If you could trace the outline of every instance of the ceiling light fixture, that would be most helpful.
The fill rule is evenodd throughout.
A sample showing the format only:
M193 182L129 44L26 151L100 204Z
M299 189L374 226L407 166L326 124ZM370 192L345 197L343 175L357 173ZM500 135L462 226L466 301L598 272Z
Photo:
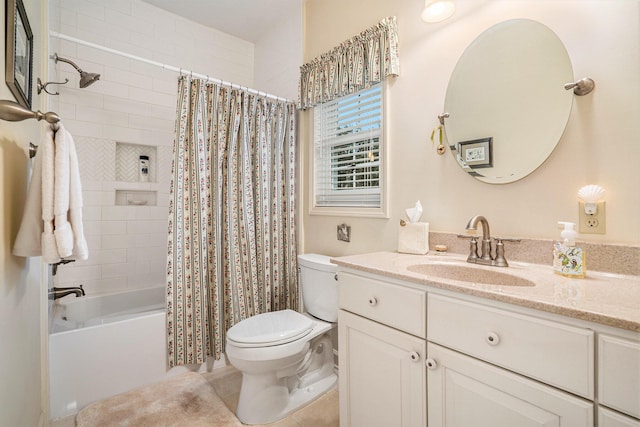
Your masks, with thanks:
M454 0L426 0L424 9L421 15L422 20L428 23L435 23L440 22L452 16L455 12L456 8Z

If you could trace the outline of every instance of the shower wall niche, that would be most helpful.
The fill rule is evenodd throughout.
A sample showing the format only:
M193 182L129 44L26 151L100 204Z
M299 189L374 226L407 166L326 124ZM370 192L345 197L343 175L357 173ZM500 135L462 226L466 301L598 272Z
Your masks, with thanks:
M140 178L140 156L147 156L149 162L148 181L144 182L157 182L157 147L150 145L144 145L116 142L116 181L131 182L143 182Z

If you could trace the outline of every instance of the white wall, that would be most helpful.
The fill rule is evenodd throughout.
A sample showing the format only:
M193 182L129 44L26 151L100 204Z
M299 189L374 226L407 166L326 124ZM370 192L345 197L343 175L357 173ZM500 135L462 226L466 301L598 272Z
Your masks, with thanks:
M398 223L406 208L420 199L425 209L423 220L430 222L432 231L460 233L471 216L481 214L488 218L494 235L537 238L558 238L556 223L559 219L577 222L578 208L577 190L587 184L599 184L607 190L606 235L580 235L578 239L593 242L640 245L640 168L636 165L640 154L638 139L640 132L640 68L639 1L565 0L548 1L526 0L456 0L458 10L453 18L438 24L425 24L419 19L422 3L414 0L386 1L307 0L305 7L305 35L304 58L307 62L388 15L398 17L401 75L390 84L389 99L390 195L391 217L387 219L310 216L307 183L301 183L305 191L303 211L304 251L337 255L396 249ZM538 170L518 182L504 185L485 184L473 179L459 168L450 154L440 157L432 147L429 136L443 107L449 77L461 54L477 35L494 24L513 18L527 18L539 21L552 29L564 43L571 58L576 79L588 76L596 81L596 89L591 95L575 98L567 129L557 148ZM311 145L310 112L302 114L303 177L310 177L309 149ZM351 225L351 243L338 242L335 237L336 225L344 222Z
M44 293L40 285L40 258L22 258L11 255L12 247L21 221L31 163L28 158L26 149L30 140L36 144L45 125L32 120L15 123L0 120L0 426L38 426L47 421L42 404L46 404L41 395L41 297ZM43 65L40 57L43 47L43 32L40 26L40 19L47 7L38 0L23 0L34 38L34 53L33 80L43 75ZM0 84L0 99L16 101L5 84ZM41 99L33 90L33 108L42 109ZM5 22L5 7L0 7L0 21ZM0 31L0 45L5 45L5 31ZM0 69L4 70L5 54L0 56Z
M84 284L89 293L117 288L166 284L166 253L168 198L176 103L177 73L71 42L51 38L52 51L56 49L59 55L76 62L84 71L101 73L101 80L84 89L78 89L79 76L70 65L58 62L56 79L69 78L70 84L59 86L60 94L50 108L57 108L68 130L74 135L80 163L83 188L85 229L90 251L89 260L61 267L54 280L56 285ZM254 47L251 43L186 20L137 0L110 1L80 0L55 2L56 12L51 15L52 28L63 34L156 61L247 86L253 86L254 60ZM138 156L135 150L122 154L122 143L151 146L152 183L127 182L117 176L120 169L135 170ZM157 206L120 206L115 204L115 190L143 190L157 193Z
M274 22L269 30L259 38L255 45L255 63L254 84L256 89L297 101L298 92L299 68L302 64L303 41L302 34L302 2L298 2L295 7L291 7L286 15L280 17L280 21Z

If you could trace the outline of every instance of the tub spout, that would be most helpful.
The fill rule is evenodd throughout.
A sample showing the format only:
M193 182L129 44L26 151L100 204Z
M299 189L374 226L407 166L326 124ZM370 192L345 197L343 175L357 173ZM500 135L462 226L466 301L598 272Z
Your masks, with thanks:
M50 289L48 293L49 299L54 300L65 296L71 294L75 294L76 297L78 297L86 295L82 285L78 287L54 287Z

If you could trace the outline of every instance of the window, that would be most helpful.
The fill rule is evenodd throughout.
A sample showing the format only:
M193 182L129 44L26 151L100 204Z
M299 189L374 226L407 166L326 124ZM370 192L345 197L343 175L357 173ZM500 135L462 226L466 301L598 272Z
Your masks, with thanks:
M383 196L383 164L384 158L382 124L383 109L381 84L319 105L314 107L314 200L312 213L371 215L382 215L384 210Z

